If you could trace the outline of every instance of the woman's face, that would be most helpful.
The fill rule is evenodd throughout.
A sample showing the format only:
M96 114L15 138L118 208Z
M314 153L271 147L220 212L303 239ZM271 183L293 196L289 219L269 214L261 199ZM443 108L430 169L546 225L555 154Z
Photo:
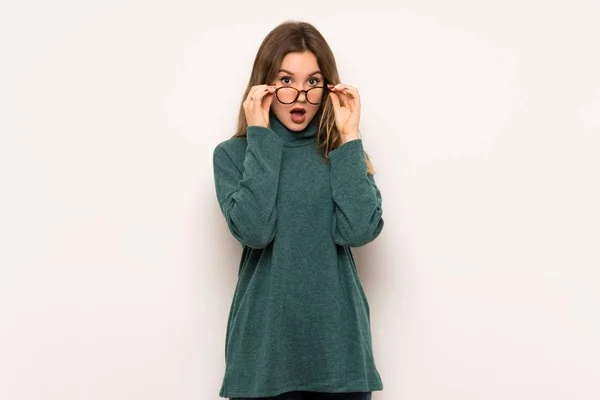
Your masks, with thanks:
M309 51L303 52L293 52L289 53L284 57L275 81L270 83L278 87L292 87L299 90L307 90L313 87L319 87L324 86L324 79L323 75L320 71L315 55ZM290 104L286 104L291 93L293 99L294 92L290 90L285 93L286 89L278 92L279 97L285 102L283 104L276 95L272 102L271 109L275 115L286 127L292 131L301 131L308 125L318 111L320 104L314 105L307 101L306 93L300 93L296 101ZM309 93L309 100L314 103L319 102L322 97L323 89L315 89Z

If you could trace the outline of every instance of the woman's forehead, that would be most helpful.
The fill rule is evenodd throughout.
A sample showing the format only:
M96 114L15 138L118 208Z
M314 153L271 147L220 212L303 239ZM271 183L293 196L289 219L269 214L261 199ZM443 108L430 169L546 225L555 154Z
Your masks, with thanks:
M313 53L309 51L303 52L292 52L287 54L282 61L280 68L280 70L284 70L290 73L303 75L302 74L308 75L316 71L317 72L319 71L319 67L316 58Z

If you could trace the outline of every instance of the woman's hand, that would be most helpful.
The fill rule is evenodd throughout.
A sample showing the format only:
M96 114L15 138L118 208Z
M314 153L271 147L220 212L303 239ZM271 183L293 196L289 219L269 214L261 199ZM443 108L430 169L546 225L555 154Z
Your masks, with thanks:
M335 119L336 126L341 135L342 141L344 143L351 140L360 139L359 129L360 113L360 97L357 89L352 86L339 83L336 85L328 84L331 98L334 109Z
M274 85L271 86L264 84L262 85L256 85L251 87L248 93L246 100L242 103L245 114L246 120L248 126L256 126L269 127L269 112L275 89Z

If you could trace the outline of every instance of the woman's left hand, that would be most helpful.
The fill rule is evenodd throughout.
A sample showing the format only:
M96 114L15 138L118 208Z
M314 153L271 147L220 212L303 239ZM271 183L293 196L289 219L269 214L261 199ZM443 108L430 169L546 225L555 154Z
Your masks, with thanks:
M360 97L357 89L352 86L340 83L336 85L328 84L331 98L334 109L335 119L336 126L341 135L342 140L344 143L350 140L360 139L359 129L360 113Z

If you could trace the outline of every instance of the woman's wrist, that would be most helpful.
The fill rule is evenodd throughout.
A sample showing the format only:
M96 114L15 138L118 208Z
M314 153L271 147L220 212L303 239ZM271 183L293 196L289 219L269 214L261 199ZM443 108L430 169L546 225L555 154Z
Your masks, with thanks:
M345 134L341 135L341 143L344 144L350 141L360 139L360 135L357 133L355 134Z

